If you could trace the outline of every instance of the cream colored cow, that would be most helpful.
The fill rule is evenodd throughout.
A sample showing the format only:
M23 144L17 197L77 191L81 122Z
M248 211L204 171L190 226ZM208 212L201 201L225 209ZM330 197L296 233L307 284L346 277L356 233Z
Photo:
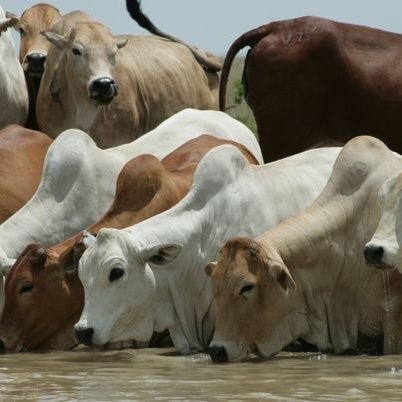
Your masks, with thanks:
M369 337L384 335L384 353L402 353L402 276L393 272L385 279L380 271L367 267L363 255L364 246L375 230L381 215L382 208L377 198L377 192L386 179L402 169L401 158L392 153L382 142L372 137L357 137L345 145L336 162L328 183L313 205L295 217L288 219L256 238L233 238L222 249L218 262L209 264L206 269L212 280L217 312L215 332L210 348L210 354L215 361L236 361L245 359L252 351L267 358L274 355L291 342L301 337L322 351L344 352L358 347L359 334Z
M0 128L12 123L25 124L28 114L28 93L22 68L18 60L9 28L15 25L18 21L14 18L7 18L2 8L0 6L0 55L1 53L0 63Z
M79 22L70 23L70 29L61 34L54 30L43 33L52 44L50 48L37 103L37 118L39 126L54 137L64 130L71 127L79 128L89 133L99 146L107 147L129 142L151 129L171 115L187 107L202 109L217 109L218 74L204 70L191 53L185 46L156 36L113 36L107 27L90 19L81 18ZM66 24L72 19L72 15L64 15L58 24Z

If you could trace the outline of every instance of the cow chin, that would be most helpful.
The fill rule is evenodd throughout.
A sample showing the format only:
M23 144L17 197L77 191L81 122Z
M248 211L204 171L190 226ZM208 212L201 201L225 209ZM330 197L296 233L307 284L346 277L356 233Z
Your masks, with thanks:
M26 69L24 69L26 77L32 78L41 79L43 75L44 71L44 69L42 68L32 68L28 66Z

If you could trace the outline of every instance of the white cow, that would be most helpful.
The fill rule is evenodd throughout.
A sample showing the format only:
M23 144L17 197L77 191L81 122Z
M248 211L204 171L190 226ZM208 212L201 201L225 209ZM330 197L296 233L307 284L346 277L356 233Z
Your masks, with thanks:
M0 95L0 128L13 123L24 125L27 119L28 113L28 92L23 71L18 59L12 38L8 28L16 24L17 20L10 18L6 18L4 11L0 6Z
M105 150L100 149L88 135L77 129L67 130L58 137L50 147L45 159L43 175L37 191L28 203L0 226L0 266L7 270L26 246L31 243L38 243L46 247L53 245L88 227L102 216L113 201L117 177L124 164L130 159L138 155L146 153L153 154L160 159L190 139L206 133L241 143L262 163L262 156L258 143L253 134L246 126L222 112L185 109L166 120L153 130L129 144L123 145Z
M383 183L379 191L379 200L382 206L382 216L377 228L371 239L365 246L364 253L366 260L370 265L382 270L386 270L397 269L402 274L402 204L402 169Z
M214 322L214 312L211 288L203 269L207 263L215 258L224 241L236 234L258 234L290 215L307 206L323 188L340 148L325 148L312 150L262 166L251 166L239 151L229 144L212 149L202 160L195 171L192 187L184 199L169 210L124 230L101 229L92 245L85 252L80 262L79 275L85 290L85 305L80 320L75 326L76 336L82 343L99 345L124 339L149 340L153 332L168 328L175 346L183 353L206 348L213 332Z

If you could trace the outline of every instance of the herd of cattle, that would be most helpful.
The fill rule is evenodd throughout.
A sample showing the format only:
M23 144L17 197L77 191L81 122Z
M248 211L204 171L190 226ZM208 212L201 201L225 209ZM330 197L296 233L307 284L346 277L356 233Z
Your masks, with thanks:
M19 16L0 10L0 194L0 352L71 349L78 344L113 347L154 344L166 330L178 352L208 351L215 362L240 361L254 354L269 358L290 344L338 353L362 350L367 344L378 353L402 353L402 242L402 157L402 122L401 35L310 17L271 23L241 35L229 49L222 68L217 58L161 31L142 12L139 1L127 0L128 13L152 36L113 36L107 27L80 10L63 15L55 7L40 2ZM238 50L249 45L243 73L244 94L256 118L260 143L247 127L217 108L225 109L225 96L230 67ZM13 26L21 33L19 61L10 31Z

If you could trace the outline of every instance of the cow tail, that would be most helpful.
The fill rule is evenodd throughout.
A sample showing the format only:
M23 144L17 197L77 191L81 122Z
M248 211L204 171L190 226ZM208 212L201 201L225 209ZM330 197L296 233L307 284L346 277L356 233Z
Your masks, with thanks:
M141 0L126 0L127 9L131 17L143 28L147 30L154 35L159 36L180 44L188 48L200 65L205 69L212 72L217 72L221 70L222 66L221 62L216 56L197 48L186 43L180 39L166 33L157 28L147 16L143 12L141 8Z
M228 79L232 63L235 57L240 50L247 46L253 47L264 37L269 34L271 28L269 24L268 24L247 32L242 35L232 43L225 57L223 65L222 70L220 81L219 94L219 106L221 111L225 111L226 105L226 92ZM246 58L242 78L242 83L246 92L247 88L247 84L245 76L247 57Z

